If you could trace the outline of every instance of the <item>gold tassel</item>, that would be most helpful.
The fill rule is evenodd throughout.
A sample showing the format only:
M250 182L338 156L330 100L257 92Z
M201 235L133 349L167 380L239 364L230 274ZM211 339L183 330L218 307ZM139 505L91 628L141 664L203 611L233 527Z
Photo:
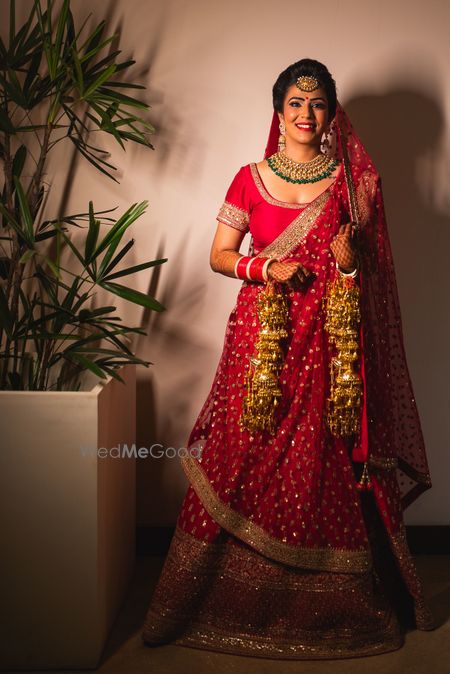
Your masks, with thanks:
M363 471L360 480L356 484L356 489L359 491L373 491L373 484L370 477L368 467L368 462L366 461L364 462Z
M358 360L360 312L359 302L360 292L358 286L351 277L345 277L338 273L337 277L333 282L328 282L327 291L324 301L326 308L326 317L325 328L329 334L330 342L335 344L337 353L330 363L331 377L330 395L327 399L327 422L332 434L338 437L343 437L358 433L360 429L360 410L362 402L363 385L361 375L354 370Z
M280 341L288 335L286 328L289 314L287 302L282 290L276 291L274 287L274 283L269 281L259 295L257 299L257 312L260 325L259 333L255 346L256 354L251 358L246 378L247 394L243 402L243 408L240 420L240 425L250 431L267 430L273 435L275 431L275 412L278 405L278 400L282 395L278 380L283 364L284 356Z

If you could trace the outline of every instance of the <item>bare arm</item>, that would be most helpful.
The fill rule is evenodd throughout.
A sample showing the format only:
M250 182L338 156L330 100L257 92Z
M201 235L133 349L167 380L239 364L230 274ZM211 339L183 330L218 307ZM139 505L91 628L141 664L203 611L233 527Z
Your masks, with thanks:
M236 262L242 255L239 251L245 232L242 231L218 221L217 229L212 243L210 255L210 265L212 270L234 278L234 267Z

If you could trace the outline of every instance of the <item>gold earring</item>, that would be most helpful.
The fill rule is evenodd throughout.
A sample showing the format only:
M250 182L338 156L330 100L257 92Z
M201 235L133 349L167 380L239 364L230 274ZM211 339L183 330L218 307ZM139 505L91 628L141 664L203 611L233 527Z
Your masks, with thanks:
M280 121L279 127L280 135L278 141L278 152L283 152L286 146L285 131L286 133L285 125L283 121Z
M331 151L330 132L330 128L328 128L324 133L322 137L321 144L321 152L325 154L329 154Z

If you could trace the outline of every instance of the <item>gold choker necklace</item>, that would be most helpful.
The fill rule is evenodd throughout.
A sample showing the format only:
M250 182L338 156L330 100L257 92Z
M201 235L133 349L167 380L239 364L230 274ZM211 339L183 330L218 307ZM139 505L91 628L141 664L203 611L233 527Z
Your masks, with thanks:
M299 184L308 183L314 183L330 176L334 170L338 163L335 159L329 157L321 153L311 160L307 162L297 162L287 156L282 150L267 158L268 165L274 173L284 180L288 182Z

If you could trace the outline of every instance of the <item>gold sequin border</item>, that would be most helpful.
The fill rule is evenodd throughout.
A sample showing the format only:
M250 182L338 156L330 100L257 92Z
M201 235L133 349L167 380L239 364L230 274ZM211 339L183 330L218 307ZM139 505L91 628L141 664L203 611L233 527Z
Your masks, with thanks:
M360 629L347 629L331 626L319 633L305 630L285 640L275 623L269 633L262 633L260 625L249 624L220 626L203 615L185 625L183 635L177 635L181 618L178 610L175 616L168 608L166 598L154 598L143 628L143 640L150 645L168 642L182 646L192 646L237 654L288 659L312 659L348 657L374 654L397 649L404 644L393 609L387 609L379 627L369 633L359 624ZM276 568L276 563L257 556L256 552L238 545L232 541L213 543L198 539L176 526L168 556L171 573L178 569L207 578L219 571L222 577L235 579L247 586L249 594L255 591L264 595L267 591L306 592L316 592L329 599L330 603L336 601L336 592L350 598L355 591L361 596L372 584L372 572L362 575L345 575L320 573L315 576L298 570L288 575L281 566L276 573L268 572L268 566ZM295 619L287 608L286 618ZM187 604L185 609L188 616L190 608Z
M262 634L261 628L246 623L245 629L214 624L202 617L189 622L181 636L175 636L181 620L178 612L174 618L167 609L166 600L154 600L145 620L143 632L144 642L151 644L162 643L171 634L170 644L192 646L238 654L289 659L318 658L334 658L373 654L393 650L404 645L393 610L388 610L378 629L368 633L362 629L345 630L331 626L320 634L303 631L301 635L292 636L287 640L282 638L275 625L271 634ZM261 564L265 569L258 575L257 567L255 572L255 553L230 543L210 543L198 539L176 527L169 553L172 568L195 573L207 577L220 571L224 576L235 578L244 583L248 582L250 590L263 591L317 592L330 598L330 602L335 600L336 592L345 593L349 596L355 591L362 593L371 583L371 573L355 577L348 575L347 582L339 576L332 575L324 583L324 574L319 574L316 579L309 574L304 575L299 571L298 580L287 579L285 574L280 574L279 582L275 583L262 559Z
M176 526L174 534L174 544L171 549L171 554L176 555L183 568L193 572L198 571L198 559L201 558L206 569L210 572L220 571L228 577L238 580L253 588L263 587L270 590L311 591L321 592L330 591L350 592L356 588L363 588L371 579L373 571L371 567L364 573L351 574L314 570L314 574L306 573L305 569L296 567L289 569L289 574L285 573L286 567L278 562L261 555L253 548L241 547L236 540L224 542L213 542L202 540ZM223 559L224 554L231 563L224 566ZM269 567L272 573L267 573Z
M249 214L243 209L238 207L230 202L224 201L220 209L216 219L221 222L242 231L247 231L249 220Z
M364 573L372 567L372 556L370 550L350 550L338 548L303 548L286 543L270 535L261 527L233 509L227 504L220 500L199 462L193 456L189 455L181 457L182 466L188 478L208 513L220 526L246 543L268 558L293 566L346 573Z
M374 455L370 455L368 459L370 465L374 466L375 468L379 468L387 470L395 470L398 466L398 461L397 457L378 457Z
M421 472L418 471L411 466L402 459L397 457L383 457L371 455L368 460L370 465L376 468L391 470L399 469L417 482L423 483L428 486L431 486L431 479L429 473Z
M351 172L350 164L345 143L343 144L344 154L343 160L344 166L345 179L346 183L349 201L349 205L351 218L354 223L359 227L361 224L361 220L358 208L358 204L356 196L352 173Z
M191 629L184 635L175 639L173 643L184 646L216 650L230 654L247 655L265 658L280 658L288 660L317 659L337 659L373 655L397 650L403 646L404 638L398 630L395 615L391 612L389 622L382 631L372 636L363 643L364 637L359 637L356 632L352 642L338 634L334 638L328 637L319 645L312 635L309 640L305 638L296 643L291 639L283 643L275 642L273 638L256 638L232 636L227 629L220 630L217 626L205 625L203 628L199 625Z
M424 595L422 584L421 580L417 573L416 567L410 550L406 535L406 529L403 523L400 530L395 533L388 531L391 547L394 554L396 556L409 590L414 602L414 611L417 629L422 630L432 630L436 628L437 624L432 611Z

